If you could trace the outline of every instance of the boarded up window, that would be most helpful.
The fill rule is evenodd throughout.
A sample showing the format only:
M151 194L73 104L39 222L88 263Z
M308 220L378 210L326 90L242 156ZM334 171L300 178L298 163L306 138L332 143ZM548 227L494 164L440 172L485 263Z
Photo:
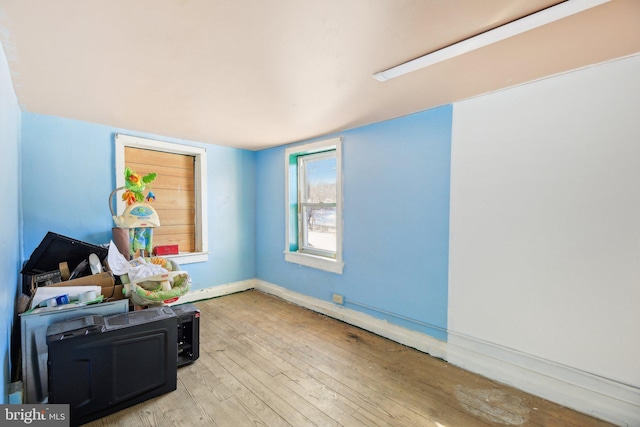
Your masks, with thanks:
M194 157L189 155L176 154L137 148L125 147L125 165L140 175L144 175L151 172L158 173L150 188L157 198L152 205L157 211L160 221L160 227L154 229L153 240L153 246L178 244L180 252L196 252L196 241L195 237L196 229L195 223L196 203L195 196Z

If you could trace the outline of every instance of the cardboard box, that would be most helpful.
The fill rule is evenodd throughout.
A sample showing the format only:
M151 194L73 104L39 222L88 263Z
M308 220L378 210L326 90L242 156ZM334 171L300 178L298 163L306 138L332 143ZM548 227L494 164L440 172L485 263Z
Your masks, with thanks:
M48 287L79 286L87 286L89 285L100 286L102 290L101 292L105 299L113 300L124 299L125 297L123 293L123 285L115 285L115 278L111 272L104 272L99 274L84 276L76 279L64 281L48 285ZM33 294L35 292L35 288L33 288L34 283L32 283Z
M104 295L104 299L110 301L124 299L126 298L123 292L123 285L116 285L112 287L102 287L102 295Z

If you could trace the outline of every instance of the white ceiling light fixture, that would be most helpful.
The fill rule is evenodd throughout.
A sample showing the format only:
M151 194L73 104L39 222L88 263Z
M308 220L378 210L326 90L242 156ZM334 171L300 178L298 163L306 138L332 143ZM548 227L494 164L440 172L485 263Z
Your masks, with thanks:
M382 82L392 79L417 70L452 58L486 46L564 18L611 1L609 0L568 0L564 2L508 23L504 25L469 38L383 71L374 74L373 77Z

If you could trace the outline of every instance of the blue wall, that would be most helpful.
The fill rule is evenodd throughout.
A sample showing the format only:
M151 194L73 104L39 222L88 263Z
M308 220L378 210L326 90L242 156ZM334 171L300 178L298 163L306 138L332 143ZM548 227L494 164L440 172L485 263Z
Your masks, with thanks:
M255 223L254 219L255 201L254 152L156 136L79 121L29 113L22 113L22 157L26 159L23 172L24 246L23 257L27 259L49 231L96 244L108 243L111 238L112 221L108 203L109 194L116 186L114 136L119 133L206 148L208 165L209 261L185 266L192 278L194 290L255 277Z
M328 301L337 293L345 297L345 306L442 339L446 339L447 316L449 197L452 107L446 106L400 118L355 129L326 137L343 136L343 172L344 222L343 255L345 267L341 276L284 261L285 238L284 185L285 179L284 146L258 152L256 166L256 227L257 277L290 290Z
M3 49L0 45L0 146L2 150L0 157L0 181L2 185L2 201L0 205L0 271L2 278L0 286L0 356L2 363L0 374L3 386L3 391L0 398L0 404L8 403L8 387L11 380L10 371L12 367L10 362L11 342L11 331L14 320L14 304L18 295L21 245L20 193L21 185L20 177L21 173L20 160L20 132L21 114L12 84L5 54Z

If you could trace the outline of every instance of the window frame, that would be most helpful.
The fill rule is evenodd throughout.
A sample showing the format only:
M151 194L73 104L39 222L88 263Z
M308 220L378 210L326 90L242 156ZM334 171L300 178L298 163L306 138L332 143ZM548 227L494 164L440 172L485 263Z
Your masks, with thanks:
M195 214L195 224L196 230L195 234L196 252L183 252L177 255L166 255L165 258L172 259L181 265L208 261L208 240L207 179L207 162L206 149L202 148L167 142L121 134L115 134L115 153L116 189L125 185L124 171L125 167L125 147L129 147L193 156L194 160L194 190L196 199ZM117 212L122 212L125 208L125 202L117 198Z
M291 147L285 149L285 248L284 253L285 261L299 264L335 273L342 274L344 265L342 257L343 236L342 205L342 138L340 137ZM298 176L298 157L316 154L335 150L336 156L336 247L335 258L303 250L299 248L300 230L300 198Z

